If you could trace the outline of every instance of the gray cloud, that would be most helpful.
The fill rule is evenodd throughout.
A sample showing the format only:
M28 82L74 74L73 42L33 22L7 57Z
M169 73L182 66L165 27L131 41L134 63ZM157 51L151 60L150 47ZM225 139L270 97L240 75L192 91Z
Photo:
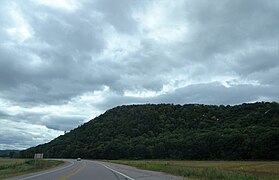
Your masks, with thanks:
M108 96L106 100L102 103L98 104L98 108L105 110L119 105L131 104L154 103L167 103L182 104L189 103L212 104L216 104L218 105L225 104L229 101L231 105L240 104L244 102L251 102L264 100L267 101L279 101L278 92L278 85L266 86L258 86L246 84L238 85L234 85L230 87L227 87L217 82L212 83L191 85L176 89L175 91L166 94L162 94L158 96L152 97L126 97L111 95L113 96ZM273 96L275 98L269 98Z
M279 61L278 38L279 17L278 4L274 1L254 0L240 1L196 1L192 0L168 2L162 1L85 1L66 1L60 4L55 1L9 1L5 0L1 2L0 13L0 122L10 130L0 129L0 149L15 148L23 148L48 141L62 133L66 130L70 130L96 116L108 109L118 105L140 103L174 103L237 104L245 102L263 101L279 101L278 91ZM27 127L21 130L16 127L23 124ZM23 136L22 142L18 141L20 132ZM36 128L41 130L38 135Z
M18 122L12 122L8 120L4 119L1 119L0 124L0 148L3 149L22 149L27 148L35 144L43 143L50 140L55 137L59 135L60 134L52 130L48 130L45 127L26 123Z
M92 3L88 2L87 2L88 7L95 7L104 17L104 21L115 27L118 31L126 33L134 33L137 31L137 27L135 25L135 21L131 16L131 15L135 9L136 10L142 6L144 6L147 2L146 0L140 1L136 1L124 0L121 2L106 0L99 0Z
M228 101L230 101L230 104L239 104L245 102L252 102L256 100L261 100L260 97L274 97L278 94L276 90L278 87L276 86L262 87L250 85L238 85L230 87L226 87L218 83L211 83L207 84L202 84L192 85L178 89L172 93L166 96L163 96L160 100L170 103L173 101L176 103L182 104L185 102L193 103L212 104L227 104ZM278 102L279 98L278 98L272 100L277 100ZM270 101L272 99L265 99Z
M0 111L0 118L4 118L10 116L4 112Z
M57 115L59 116L47 116L43 118L41 123L45 125L46 125L47 128L56 130L65 131L65 130L68 131L84 123L83 121L85 118L86 117L70 115L71 116L61 116Z

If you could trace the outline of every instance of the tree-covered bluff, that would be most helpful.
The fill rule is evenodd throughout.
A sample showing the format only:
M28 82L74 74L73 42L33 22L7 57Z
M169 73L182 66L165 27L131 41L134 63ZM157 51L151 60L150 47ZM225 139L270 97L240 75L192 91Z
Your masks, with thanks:
M238 159L263 160L279 160L279 104L275 102L270 103L266 102L257 102L259 103L237 105L233 106L223 106L190 104L182 105L162 104L134 105L122 106L111 109L98 117L67 133L45 144L30 148L21 152L23 157L30 157L36 152L44 152L44 157L63 158L74 158L79 157L83 158L106 159L201 159L205 160L214 159L225 159L234 160Z

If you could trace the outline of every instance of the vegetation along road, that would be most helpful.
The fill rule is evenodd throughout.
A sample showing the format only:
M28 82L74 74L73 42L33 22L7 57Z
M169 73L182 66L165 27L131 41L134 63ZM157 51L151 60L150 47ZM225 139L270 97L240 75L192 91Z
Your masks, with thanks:
M60 165L63 164L63 161L45 160L36 160L36 161L33 159L16 159L4 158L0 158L0 179L2 179L20 175L29 173L33 173L39 171L46 170Z
M259 179L270 180L279 180L279 161L177 161L155 160L114 160L110 162L123 164L136 167L138 168L156 171L159 171L175 175L192 179L208 179L212 180L219 179L237 180L241 179L246 180L255 180Z

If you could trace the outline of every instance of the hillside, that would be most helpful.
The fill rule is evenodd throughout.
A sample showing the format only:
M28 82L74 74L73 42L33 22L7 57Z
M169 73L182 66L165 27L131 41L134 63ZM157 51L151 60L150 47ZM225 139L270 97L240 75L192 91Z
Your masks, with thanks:
M111 109L101 115L64 135L61 136L48 143L22 151L21 154L25 157L32 157L34 152L43 152L45 157L66 158L74 158L79 157L83 158L106 159L202 159L225 159L234 160L238 159L263 160L279 160L279 104L275 102L269 103L260 102L262 103L245 104L233 106L229 106L199 105L195 104L181 105L161 104L157 105L136 105L122 106Z

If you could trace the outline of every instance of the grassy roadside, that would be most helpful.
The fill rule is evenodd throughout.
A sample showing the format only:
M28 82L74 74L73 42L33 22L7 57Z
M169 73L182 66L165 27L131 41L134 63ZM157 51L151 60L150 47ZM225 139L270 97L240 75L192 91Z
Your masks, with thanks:
M260 179L269 180L279 180L279 162L269 162L261 161L257 162L249 161L176 161L154 160L111 160L110 162L114 163L123 164L136 167L142 169L156 171L164 172L166 173L189 178L194 179L202 179L213 180L217 179L240 180L256 180Z
M52 168L60 165L64 163L63 161L51 160L36 160L36 163L34 159L14 159L4 158L0 158L0 179L2 179L16 176L35 172Z

